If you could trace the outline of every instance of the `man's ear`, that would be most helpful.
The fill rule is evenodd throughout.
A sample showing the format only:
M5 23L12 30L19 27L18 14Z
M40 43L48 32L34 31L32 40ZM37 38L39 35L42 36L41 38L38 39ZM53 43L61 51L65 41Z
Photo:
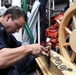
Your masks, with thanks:
M6 21L7 21L12 18L12 15L10 14L9 13L6 17Z

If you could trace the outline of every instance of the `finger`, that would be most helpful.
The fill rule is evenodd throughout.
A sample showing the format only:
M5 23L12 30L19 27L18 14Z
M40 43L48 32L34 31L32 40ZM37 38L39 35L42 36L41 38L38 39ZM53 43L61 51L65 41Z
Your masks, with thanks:
M50 51L50 57L53 57L54 53L53 55L52 51Z
M42 46L41 45L41 49L46 52L47 50L48 52L48 49Z
M43 51L41 51L41 55L49 56L47 55L49 54Z

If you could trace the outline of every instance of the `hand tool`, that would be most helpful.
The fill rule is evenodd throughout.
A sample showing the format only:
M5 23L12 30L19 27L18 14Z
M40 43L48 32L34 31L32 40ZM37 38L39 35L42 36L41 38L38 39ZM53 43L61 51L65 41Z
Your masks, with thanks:
M48 51L47 50L48 56L46 56L46 61L48 64L48 68L52 67L51 66L50 54L51 48L51 44L50 42L46 48Z

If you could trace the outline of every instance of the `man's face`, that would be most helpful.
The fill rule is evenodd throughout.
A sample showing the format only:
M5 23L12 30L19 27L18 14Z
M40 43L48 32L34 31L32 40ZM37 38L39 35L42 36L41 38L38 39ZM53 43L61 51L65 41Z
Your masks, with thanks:
M12 20L11 16L6 22L7 24L6 31L9 33L14 33L19 31L19 29L23 27L25 23L24 19L25 18L21 17L16 20Z

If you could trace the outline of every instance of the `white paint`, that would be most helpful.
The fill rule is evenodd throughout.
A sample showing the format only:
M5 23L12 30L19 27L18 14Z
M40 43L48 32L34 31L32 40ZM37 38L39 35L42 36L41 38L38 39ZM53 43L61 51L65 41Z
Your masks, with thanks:
M22 7L21 6L21 0L12 0L12 6L15 5Z

